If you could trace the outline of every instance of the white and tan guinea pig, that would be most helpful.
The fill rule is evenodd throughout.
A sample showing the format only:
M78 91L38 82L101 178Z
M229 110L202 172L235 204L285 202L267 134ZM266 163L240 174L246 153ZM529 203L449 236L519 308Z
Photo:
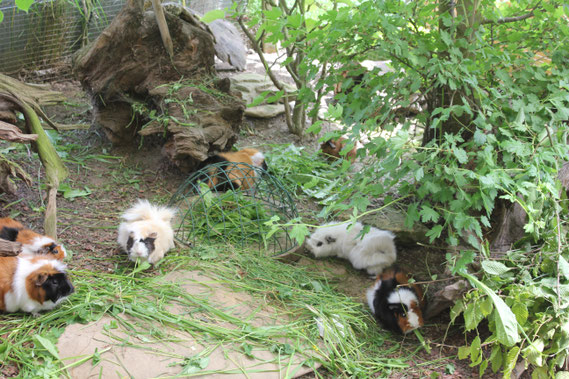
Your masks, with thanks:
M361 223L356 222L352 228L348 230L349 224L339 224L336 222L331 222L323 225L314 232L306 241L306 248L317 258L332 256L336 256L340 258L348 259L356 269L365 269L370 274L375 275L379 274L386 268L392 265L396 260L397 255L394 240L395 236L391 232L371 227L369 231L362 237L358 236L364 227Z
M0 257L0 311L7 312L23 311L37 315L40 311L53 309L75 290L66 273L66 265L58 260L39 256L32 257L18 256L16 257Z
M40 256L62 260L66 257L67 253L64 247L53 239L35 232L25 227L19 222L8 217L4 218L0 218L0 238L11 241L22 243L22 249L21 256Z
M369 307L377 320L388 330L405 334L424 325L422 312L423 305L423 294L419 285L415 284L409 284L409 274L402 270L397 268L391 268L386 271L377 277L375 284L367 290L367 299Z
M154 264L163 258L166 252L174 247L174 233L171 225L171 221L175 215L176 211L170 208L157 206L153 205L146 200L138 200L138 202L121 216L125 221L120 224L118 231L118 243L126 253L127 251L130 260L135 261L138 259Z
M254 187L256 178L258 177L258 172L243 164L245 163L251 166L265 170L268 168L263 153L253 148L246 148L235 152L226 152L215 155L208 158L199 165L198 170L216 163L225 163L220 166L222 172L217 172L218 170L214 168L208 172L208 177L205 181L210 188L214 188L220 191L224 191L241 189L246 190Z

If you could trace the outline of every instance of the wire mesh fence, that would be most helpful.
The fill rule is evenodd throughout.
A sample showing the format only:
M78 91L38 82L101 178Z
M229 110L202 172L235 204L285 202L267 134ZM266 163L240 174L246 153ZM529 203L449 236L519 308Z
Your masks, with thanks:
M277 256L288 252L297 246L296 241L290 235L291 227L279 226L277 230L271 234L271 227L265 224L277 215L280 223L284 223L298 217L296 207L291 195L278 179L261 168L242 163L228 162L220 162L208 166L192 174L180 187L170 200L169 206L178 209L178 215L175 223L175 238L183 244L190 245L202 242L220 241L271 256Z
M0 4L0 10L5 15L0 25L0 73L36 81L52 81L65 80L72 77L71 66L72 55L79 49L95 39L109 24L125 4L125 0L36 0L27 13L18 9L15 4L15 0L2 0ZM231 6L232 0L187 0L186 5L202 14L214 9L222 9Z

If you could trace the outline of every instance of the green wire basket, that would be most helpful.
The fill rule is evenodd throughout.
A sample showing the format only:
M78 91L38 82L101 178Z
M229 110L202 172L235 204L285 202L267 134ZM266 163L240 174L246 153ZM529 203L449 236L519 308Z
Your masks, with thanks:
M279 180L263 169L245 163L217 162L195 172L181 185L169 202L169 206L178 209L178 215L174 223L175 237L181 244L194 245L198 242L221 242L240 246L245 249L254 249L270 256L282 255L297 247L297 242L289 234L290 228L282 227L275 233L268 236L271 227L264 224L277 215L281 224L298 216L295 204L291 195Z

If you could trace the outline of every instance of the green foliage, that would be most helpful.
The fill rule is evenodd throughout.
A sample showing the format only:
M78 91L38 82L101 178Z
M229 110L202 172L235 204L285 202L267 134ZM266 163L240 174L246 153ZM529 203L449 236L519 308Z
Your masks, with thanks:
M28 11L34 2L34 0L16 0L15 3L18 9L28 12Z
M309 35L315 40L308 55L315 60L333 62L339 67L316 85L329 88L341 81L342 88L353 87L336 97L342 108L341 119L353 135L376 133L365 147L367 156L377 159L378 164L370 164L355 183L363 183L347 189L346 197L365 195L378 198L396 185L399 195L412 195L414 199L408 219L409 224L420 221L431 225L431 241L443 236L448 244L457 245L462 237L477 248L490 224L497 201L518 202L528 213L527 233L537 239L546 227L546 220L559 194L556 176L559 157L567 156L565 119L569 118L567 68L555 41L569 37L569 28L556 9L541 12L519 29L520 38L512 38L511 30L504 26L482 26L472 30L473 38L461 37L460 18L445 29L435 28L440 19L432 3L362 2L356 7L345 6L323 14L320 27ZM408 107L413 98L428 102L415 120L401 120L395 111L396 107ZM390 71L354 69L354 61L369 58L389 60ZM490 21L499 17L494 2L484 0L479 7L480 15ZM422 146L412 136L416 127L431 130L435 137ZM347 68L365 74L362 84L354 85L349 74L345 79L341 74ZM446 129L450 121L461 121L466 114L469 121L456 134ZM319 67L307 60L305 64L311 80L316 78ZM535 63L540 52L554 52L551 62ZM314 101L313 91L300 94L303 101ZM502 10L508 16L528 4L524 3L512 9ZM378 129L398 132L388 140L385 133L377 134ZM452 98L449 104L442 100L445 96ZM369 36L361 31L377 31ZM556 22L554 29L549 22Z
M211 241L217 239L234 244L241 244L250 245L259 241L264 241L270 229L264 224L269 218L267 211L260 200L250 196L244 196L242 190L230 191L214 194L205 183L200 182L203 201L196 201L191 208L191 217L185 217L179 227L188 231L195 239Z
M556 0L507 2L479 1L476 9L466 9L473 2L457 1L454 13L445 13L437 2L406 2L389 1L364 1L356 5L344 4L322 14L318 28L309 29L307 57L301 64L309 80L318 80L315 89L330 90L339 83L343 91L335 96L338 103L328 114L346 124L345 131L355 139L369 137L364 149L368 160L361 172L354 175L349 186L344 186L322 214L351 209L357 214L366 210L367 204L361 198L383 198L386 203L392 201L392 196L408 197L407 227L420 221L430 227L428 234L431 241L457 246L469 245L487 256L488 232L496 227L498 209L516 203L527 213L526 236L516 247L526 244L546 244L538 253L528 248L523 252L510 252L503 261L482 261L483 276L480 280L467 272L467 264L478 259L473 251L452 258L455 273L467 277L476 289L454 308L453 318L463 313L467 330L475 330L484 319L488 322L492 335L488 341L473 340L462 355L470 357L482 374L489 368L509 374L520 356L537 369L552 373L568 354L563 331L567 322L565 307L569 287L566 275L569 271L565 230L568 211L557 176L559 167L569 154L567 142L569 113L568 53L564 44L569 37L565 3ZM386 67L367 70L356 64L365 59L383 60ZM308 104L316 102L316 91L299 91L299 98ZM417 117L409 118L399 112L413 106L420 108ZM491 359L479 353L479 346L491 348ZM521 15L529 16L518 22L501 22ZM321 64L328 64L329 74L321 77ZM422 141L416 136L425 133Z
M487 320L491 334L484 342L491 355L480 358L473 347L479 342L475 340L470 343L470 349L466 346L460 349L459 354L460 358L470 357L472 361L481 365L481 376L488 366L494 373L501 369L507 378L520 356L544 377L552 376L555 371L562 366L569 357L569 300L567 296L569 289L569 279L558 269L558 264L568 259L569 249L565 243L561 255L557 255L557 247L546 244L540 253L516 250L508 252L502 261L482 261L482 279L478 280L470 274L462 274L470 280L474 287L463 299L455 304L451 312L453 320L460 314L464 315L465 330L476 330L483 320ZM555 241L557 236L552 236L550 241ZM567 234L562 239L566 241Z
M308 196L316 200L319 204L326 205L333 203L339 199L338 194L341 191L342 185L346 180L349 167L349 162L345 160L338 160L332 163L327 162L323 157L318 156L317 151L309 152L303 147L298 147L293 144L286 144L282 145L269 145L269 150L266 152L270 173L278 177L287 189L298 197L301 194Z

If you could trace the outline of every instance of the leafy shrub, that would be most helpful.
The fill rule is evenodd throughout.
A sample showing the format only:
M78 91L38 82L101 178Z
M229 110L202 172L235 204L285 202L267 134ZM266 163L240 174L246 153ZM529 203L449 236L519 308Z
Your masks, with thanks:
M338 201L328 206L326 212L354 208L356 213L365 211L371 198L395 196L408 200L407 226L420 222L430 225L429 235L431 242L442 241L455 246L470 245L483 253L488 243L488 233L496 226L495 211L498 203L518 203L527 213L524 242L544 247L509 252L500 263L481 256L483 270L479 279L466 271L465 263L476 259L475 254L462 261L456 272L468 278L475 289L455 307L453 315L464 314L467 330L475 329L483 319L488 320L491 335L487 341L472 340L468 350L474 366L479 364L481 375L491 362L493 370L502 369L507 376L520 356L533 366L537 374L552 373L567 357L565 296L568 279L563 272L567 258L567 241L564 231L567 209L562 203L557 173L562 161L568 158L569 85L566 49L562 45L569 35L565 6L556 1L499 3L483 0L472 10L471 2L457 1L454 10L445 10L445 2L364 1L356 6L343 6L325 13L318 28L311 30L310 59L303 62L311 79L317 79L320 61L330 63L330 75L320 78L316 88L331 88L339 82L346 91L336 96L338 104L332 111L354 137L369 136L364 152L372 161L338 196ZM355 71L365 73L360 83L344 73L364 58L388 61L388 67ZM417 105L420 111L416 118L405 118L399 110L405 110ZM315 101L314 91L299 94L305 102ZM489 360L479 353L482 345L493 349ZM319 131L319 124L314 124L310 131ZM423 133L423 139L414 138L418 131Z

